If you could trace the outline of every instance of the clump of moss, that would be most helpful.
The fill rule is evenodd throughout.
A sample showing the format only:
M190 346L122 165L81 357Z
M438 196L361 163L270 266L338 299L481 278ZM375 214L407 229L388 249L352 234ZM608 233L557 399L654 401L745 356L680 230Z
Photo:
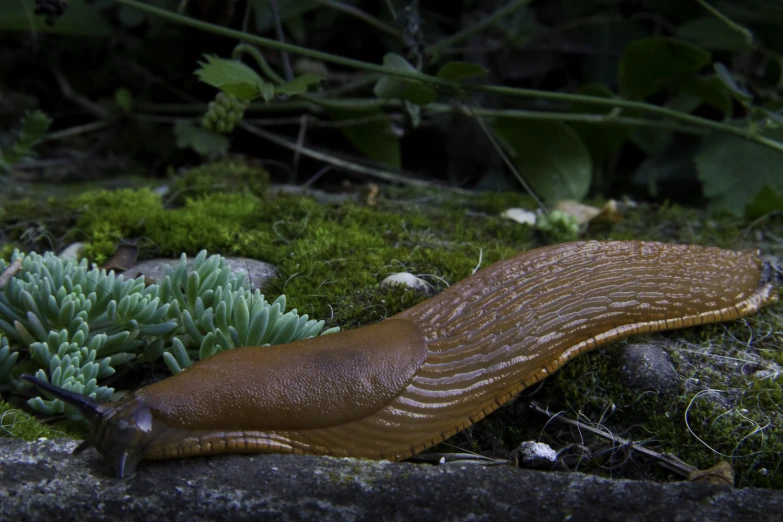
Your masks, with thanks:
M88 192L69 201L70 208L79 215L76 225L78 236L74 239L85 239L83 254L97 264L102 264L113 254L119 241L124 238L143 236L147 228L146 222L162 212L161 196L145 188L140 190L122 189L110 191L104 190Z
M224 161L203 165L186 171L183 175L175 179L172 188L175 201L181 202L188 198L194 198L218 192L229 193L247 192L260 197L264 195L269 186L269 174L265 169L236 162Z
M73 421L60 421L50 424L42 424L36 417L16 408L4 401L0 401L0 436L5 436L22 439L29 442L44 438L52 439L65 437L76 438L81 438L85 435L83 427L80 423Z

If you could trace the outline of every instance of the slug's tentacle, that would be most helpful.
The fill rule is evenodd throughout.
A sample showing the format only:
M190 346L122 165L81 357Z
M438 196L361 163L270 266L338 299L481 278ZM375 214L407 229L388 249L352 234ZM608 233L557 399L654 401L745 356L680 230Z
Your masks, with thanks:
M755 311L777 299L774 279L755 252L635 241L607 242L588 241L558 245L528 252L490 266L436 296L381 323L287 345L261 349L243 348L218 354L165 381L144 388L118 403L98 406L101 413L93 436L97 447L112 463L124 458L120 471L128 474L138 458L151 459L230 452L292 452L398 460L412 456L478 421L524 388L547 377L576 355L629 335L734 319Z
M90 397L85 395L80 394L58 387L27 374L22 374L19 378L34 385L39 389L54 398L59 399L79 410L82 415L89 420L94 421L100 418L99 403Z

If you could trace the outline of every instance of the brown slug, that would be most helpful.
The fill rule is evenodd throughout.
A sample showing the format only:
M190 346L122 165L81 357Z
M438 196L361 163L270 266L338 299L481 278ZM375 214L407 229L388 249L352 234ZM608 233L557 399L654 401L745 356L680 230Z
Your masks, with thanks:
M101 404L27 376L23 377L45 391L79 408L94 426L90 439L119 477L130 475L139 461L231 452L270 452L346 456L397 461L412 456L477 422L523 389L547 377L577 355L628 335L736 319L777 301L775 276L755 251L733 251L707 247L634 241L588 241L555 245L526 252L483 269L432 298L377 324L278 346L238 348L215 355L174 376L141 389L116 402Z

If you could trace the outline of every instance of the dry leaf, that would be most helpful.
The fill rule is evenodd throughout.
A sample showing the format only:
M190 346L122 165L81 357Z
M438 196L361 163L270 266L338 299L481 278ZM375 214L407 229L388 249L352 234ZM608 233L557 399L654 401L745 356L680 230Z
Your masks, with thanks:
M602 209L580 203L574 200L561 200L555 205L554 210L558 210L576 218L578 225L584 225L596 219L618 222L622 220L622 215L619 211L616 200L609 200Z
M735 476L734 470L730 463L725 461L722 461L707 470L696 470L691 473L688 478L689 482L694 482L734 486Z

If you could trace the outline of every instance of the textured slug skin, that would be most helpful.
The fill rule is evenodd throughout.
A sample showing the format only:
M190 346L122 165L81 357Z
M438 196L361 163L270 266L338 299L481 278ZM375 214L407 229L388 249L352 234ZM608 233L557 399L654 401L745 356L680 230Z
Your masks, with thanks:
M476 422L526 387L549 376L570 359L603 344L636 333L663 330L738 318L776 300L774 282L766 280L757 252L633 241L603 242L592 241L563 244L530 251L492 265L426 301L378 324L277 347L236 349L212 357L171 378L142 389L120 402L102 406L105 417L95 431L95 443L104 454L121 449L112 437L111 418L143 417L145 433L129 442L144 460L227 452L291 452L397 460L408 458ZM153 415L151 426L145 408Z

